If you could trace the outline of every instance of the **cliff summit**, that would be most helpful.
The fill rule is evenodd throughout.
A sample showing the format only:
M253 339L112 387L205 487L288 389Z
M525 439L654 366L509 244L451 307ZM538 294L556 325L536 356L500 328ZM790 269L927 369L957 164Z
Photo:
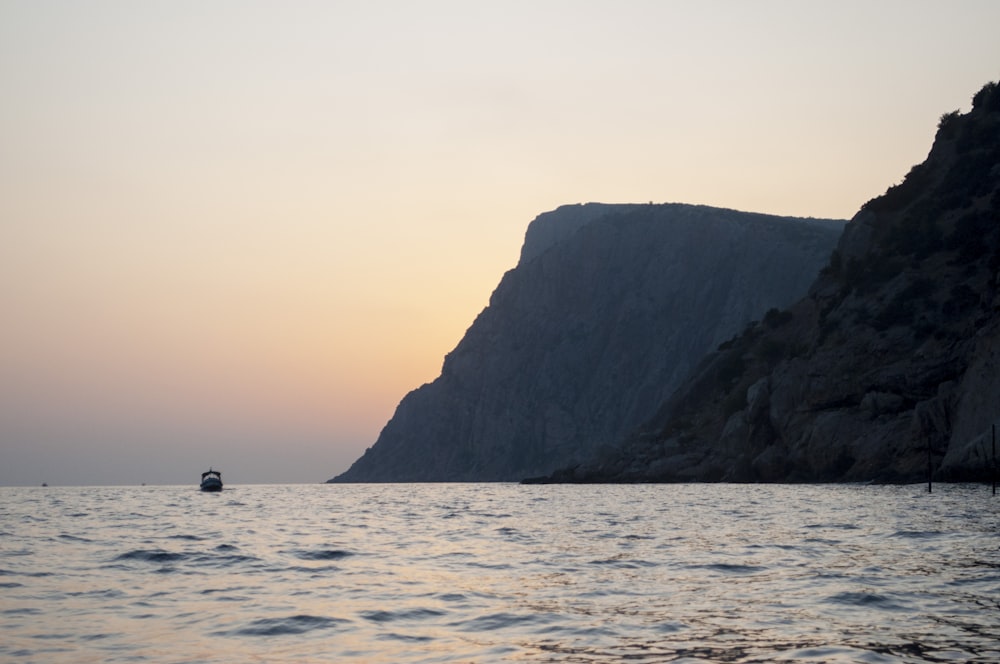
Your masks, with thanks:
M565 464L593 457L602 446L618 442L653 415L704 355L769 310L788 305L802 296L834 248L844 225L841 221L786 218L693 205L611 205L593 204L565 206L539 216L529 225L518 265L504 276L490 300L455 349L445 359L440 377L406 395L372 447L347 471L331 482L512 480L551 472Z

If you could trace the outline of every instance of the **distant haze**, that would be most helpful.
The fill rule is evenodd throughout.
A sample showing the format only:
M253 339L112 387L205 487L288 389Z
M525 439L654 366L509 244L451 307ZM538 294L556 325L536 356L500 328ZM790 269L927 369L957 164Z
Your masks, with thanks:
M211 463L232 483L319 482L346 469L376 438L405 392L433 379L506 270L515 265L527 225L539 213L566 203L673 201L795 216L848 217L923 160L942 112L969 109L971 93L1000 76L1000 2L504 2L47 2L2 0L0 9L0 484L192 483Z

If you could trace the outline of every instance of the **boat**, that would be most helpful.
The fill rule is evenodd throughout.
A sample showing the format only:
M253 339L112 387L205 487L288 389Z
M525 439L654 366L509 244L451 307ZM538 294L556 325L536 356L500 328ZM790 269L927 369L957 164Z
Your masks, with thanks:
M215 492L223 490L223 484L221 478L221 472L213 470L210 466L209 471L203 472L201 475L201 480L200 489L203 491Z

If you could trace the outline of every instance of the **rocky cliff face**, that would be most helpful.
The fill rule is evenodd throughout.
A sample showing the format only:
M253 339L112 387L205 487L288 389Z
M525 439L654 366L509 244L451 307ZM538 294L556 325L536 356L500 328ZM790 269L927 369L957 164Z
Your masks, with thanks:
M927 161L913 168L903 182L865 205L848 225L836 251L805 297L784 311L773 312L710 355L646 426L623 446L583 466L566 468L548 479L563 481L838 481L842 480L919 481L927 476L929 462L935 477L945 480L985 479L991 472L991 428L1000 415L1000 87L989 83L974 98L971 112L944 114Z
M488 304L444 363L440 377L405 396L376 442L348 471L331 481L424 481L511 480L551 471L567 463L592 456L600 445L615 442L651 416L704 355L752 320L803 295L836 244L844 222L780 218L698 206L586 204L563 207L538 217L529 227L518 266L504 276Z

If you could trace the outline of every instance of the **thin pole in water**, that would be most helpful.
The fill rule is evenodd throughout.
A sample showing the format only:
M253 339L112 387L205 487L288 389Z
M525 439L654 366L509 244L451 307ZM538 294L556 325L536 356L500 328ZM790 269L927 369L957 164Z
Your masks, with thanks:
M932 493L932 466L931 445L928 439L927 448L927 483L928 493Z
M996 447L996 424L992 424L992 462L993 466L992 481L992 495L996 496L997 482L997 470Z

